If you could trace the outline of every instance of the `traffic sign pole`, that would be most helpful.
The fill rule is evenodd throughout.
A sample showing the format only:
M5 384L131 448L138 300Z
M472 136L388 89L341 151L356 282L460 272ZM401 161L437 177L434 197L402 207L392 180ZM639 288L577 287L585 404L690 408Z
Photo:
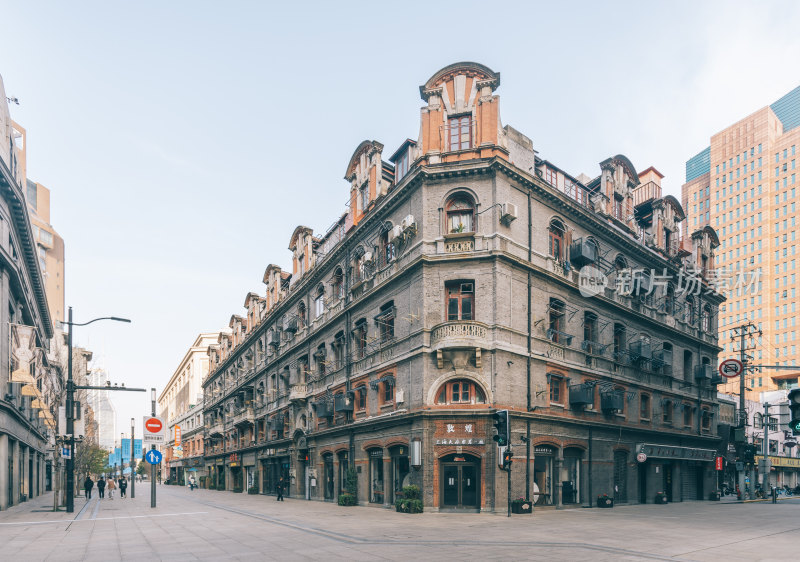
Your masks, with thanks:
M151 463L151 508L156 508L156 465ZM155 388L151 388L151 414L154 418L156 415L156 392ZM157 445L153 444L151 446L151 450L155 449ZM147 432L147 428L145 428L145 433Z

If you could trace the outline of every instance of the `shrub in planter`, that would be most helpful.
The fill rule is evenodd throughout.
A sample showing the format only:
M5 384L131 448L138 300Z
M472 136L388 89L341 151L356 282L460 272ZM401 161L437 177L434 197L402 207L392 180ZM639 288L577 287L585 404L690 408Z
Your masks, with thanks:
M241 493L243 492L243 488L239 487L235 487L234 489L233 487L233 492L236 493Z
M395 503L396 511L403 513L422 513L424 509L422 500L418 499L398 499Z
M512 500L511 506L512 513L519 514L532 513L532 502L523 498L519 498Z
M655 497L655 503L658 504L666 504L668 503L668 499L665 493L663 492L658 492Z
M248 488L248 494L253 495L258 494L258 487L256 486L251 486L253 487Z
M348 493L344 493L339 495L338 500L338 505L343 506L355 506L357 502L356 501L356 496L352 494Z
M214 483L210 483L208 486L209 491L210 490L214 490L216 489L216 485Z
M402 495L403 499L410 499L408 500L417 499L421 499L421 491L419 487L415 485L409 485L411 486L406 486L402 488Z
M598 495L597 500L597 507L602 508L613 508L614 500L613 498L608 496L606 493L602 495Z

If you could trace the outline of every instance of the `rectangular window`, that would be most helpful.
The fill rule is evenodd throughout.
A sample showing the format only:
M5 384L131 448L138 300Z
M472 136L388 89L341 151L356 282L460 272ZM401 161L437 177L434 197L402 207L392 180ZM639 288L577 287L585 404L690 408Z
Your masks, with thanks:
M360 198L361 212L365 212L369 203L369 199L368 184L366 183L362 185L359 191Z
M394 338L394 330L395 310L393 302L391 301L382 306L380 313L376 318L379 329L380 339L382 343L391 342Z
M640 394L640 420L650 420L650 396L646 394Z
M472 130L472 125L471 116L463 116L448 119L448 126L450 142L450 150L453 151L463 150L471 148Z
M559 376L554 375L550 375L550 402L555 403L561 403L562 399L562 390L563 378Z
M474 283L471 281L457 281L453 282L448 282L445 287L447 308L447 321L470 320L474 320Z

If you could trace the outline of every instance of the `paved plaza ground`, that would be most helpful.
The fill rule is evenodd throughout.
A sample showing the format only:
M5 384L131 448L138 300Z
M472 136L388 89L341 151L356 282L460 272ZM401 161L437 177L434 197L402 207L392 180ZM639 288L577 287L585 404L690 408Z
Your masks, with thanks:
M610 509L539 510L532 515L503 516L492 514L400 514L380 508L342 507L333 504L290 499L280 504L272 497L158 486L158 508L150 508L149 485L139 485L136 499L76 499L76 514L53 513L51 493L0 513L0 542L3 560L98 560L444 560L457 559L500 560L796 560L800 541L800 498L771 503L693 502L659 505L620 506Z

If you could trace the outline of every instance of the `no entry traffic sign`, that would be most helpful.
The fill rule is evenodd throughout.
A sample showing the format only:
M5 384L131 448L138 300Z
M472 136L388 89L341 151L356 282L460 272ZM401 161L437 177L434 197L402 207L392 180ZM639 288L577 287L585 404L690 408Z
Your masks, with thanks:
M721 376L728 378L734 378L742 374L743 370L743 365L741 361L737 359L728 359L721 362L718 369Z
M143 420L143 444L151 444L160 445L165 443L165 427L162 419L154 416L145 416Z

